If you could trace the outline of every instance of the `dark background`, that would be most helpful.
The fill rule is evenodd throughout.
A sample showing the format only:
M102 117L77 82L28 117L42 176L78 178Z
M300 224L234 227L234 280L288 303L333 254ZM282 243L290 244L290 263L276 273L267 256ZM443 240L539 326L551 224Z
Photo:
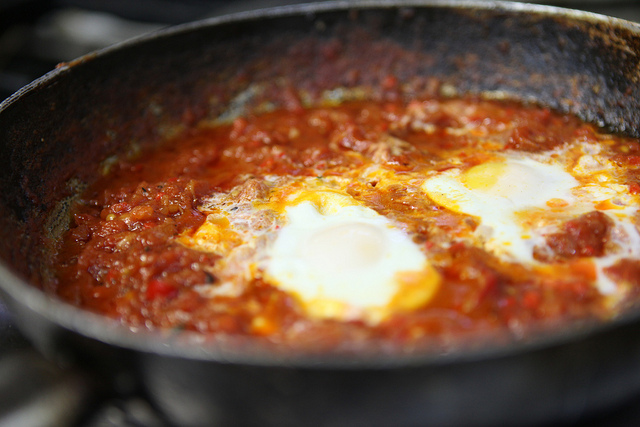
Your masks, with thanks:
M211 0L0 0L0 100L4 99L23 86L54 68L57 63L74 59L89 52L138 35L168 26L219 15L253 9L303 2L311 2L315 0L237 0L233 1ZM640 22L640 0L560 0L538 1L532 2L586 10Z
M239 0L233 1L211 0L0 0L0 102L25 85L51 70L59 63L72 60L87 53L139 35L173 25L220 15L248 10L297 3L301 0ZM135 391L125 395L113 395L97 393L95 385L78 380L73 371L57 368L43 362L16 329L9 314L0 301L0 425L36 425L67 425L87 427L110 426L148 427L165 425L160 415ZM584 10L640 22L640 0L558 0L554 1L533 1L538 3ZM626 426L640 426L640 395L631 401L589 419L576 420L568 425L579 427L607 425ZM75 411L69 417L58 414L62 408Z

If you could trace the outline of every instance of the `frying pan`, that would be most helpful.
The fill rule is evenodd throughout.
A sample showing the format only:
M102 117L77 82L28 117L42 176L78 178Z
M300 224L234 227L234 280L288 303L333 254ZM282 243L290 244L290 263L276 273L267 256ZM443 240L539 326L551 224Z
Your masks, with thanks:
M369 1L322 3L243 13L180 26L109 48L65 64L19 91L0 105L0 277L2 293L20 328L46 357L82 368L93 378L117 389L126 383L140 387L169 421L178 425L527 425L578 420L640 394L640 311L630 308L609 323L585 323L507 343L487 340L444 351L426 350L391 355L334 353L310 354L233 338L205 337L178 331L138 331L61 302L47 292L52 242L66 223L65 208L73 198L116 154L153 145L198 122L227 119L234 115L287 105L286 94L295 89L308 104L329 98L345 99L356 94L375 100L470 94L535 103L578 116L612 131L640 137L640 27L632 23L582 12L513 3ZM391 74L402 84L391 88L380 84Z

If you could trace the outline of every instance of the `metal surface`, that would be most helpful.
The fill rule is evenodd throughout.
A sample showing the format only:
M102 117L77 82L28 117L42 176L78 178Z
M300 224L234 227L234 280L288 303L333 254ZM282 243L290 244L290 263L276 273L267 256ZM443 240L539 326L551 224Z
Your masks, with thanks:
M21 329L49 356L92 369L94 375L124 390L142 385L168 418L183 426L207 422L261 424L388 425L392 423L450 425L528 424L573 419L626 400L640 391L640 321L634 311L609 325L590 325L505 346L486 345L442 354L432 352L386 357L374 354L307 356L239 341L207 342L191 337L133 332L107 320L70 307L25 284L25 278L38 283L46 273L49 213L59 200L72 194L79 181L91 181L99 162L137 140L153 144L176 129L202 119L214 119L249 88L261 88L245 108L259 108L265 99L277 105L282 87L298 87L311 101L338 87L365 87L372 98L407 97L462 93L474 93L541 103L634 136L640 134L640 86L638 82L640 31L636 25L594 15L542 7L495 3L439 2L421 5L409 2L360 2L357 13L345 3L311 5L238 15L180 27L97 53L59 68L0 105L0 185L4 189L0 205L0 241L2 289ZM378 83L391 74L408 84L397 91L378 91Z

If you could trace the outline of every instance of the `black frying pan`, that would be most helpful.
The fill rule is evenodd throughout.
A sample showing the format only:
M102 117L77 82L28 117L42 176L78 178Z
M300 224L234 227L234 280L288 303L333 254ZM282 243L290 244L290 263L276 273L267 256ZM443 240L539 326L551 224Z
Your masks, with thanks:
M608 324L582 325L509 344L475 343L450 353L425 352L394 356L329 354L311 356L237 340L207 340L184 333L131 331L111 321L64 304L34 286L47 278L50 240L60 232L67 200L94 177L101 161L132 146L154 145L175 131L200 121L286 102L283 88L296 88L311 102L337 90L359 88L372 99L472 94L534 102L573 114L617 132L640 137L640 26L586 13L516 4L396 1L392 2L326 3L246 13L174 28L64 64L0 104L0 277L3 294L21 328L45 355L86 367L92 376L117 387L125 378L140 386L167 417L178 425L221 424L292 425L511 425L574 420L621 402L640 391L640 313L633 309ZM388 74L406 84L391 90L377 89Z

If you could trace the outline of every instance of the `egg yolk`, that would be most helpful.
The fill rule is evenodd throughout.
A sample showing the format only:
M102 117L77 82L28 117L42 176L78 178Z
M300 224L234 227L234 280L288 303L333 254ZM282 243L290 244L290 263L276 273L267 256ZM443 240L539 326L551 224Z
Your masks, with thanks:
M391 224L389 220L366 207L358 205L351 199L338 194L335 198L329 193L309 201L309 195L298 199L300 203L286 208L287 223L279 230L276 240L270 250L265 269L265 277L268 282L295 296L310 316L320 318L331 318L343 320L360 319L373 323L379 322L397 310L411 310L427 303L434 294L440 281L440 276L427 260L425 255L415 243L402 231ZM339 207L347 200L351 204ZM326 205L332 209L322 209Z
M575 200L571 190L580 185L574 177L559 166L546 164L528 158L520 159L505 158L499 161L489 162L475 166L462 173L442 173L427 179L421 186L422 190L436 203L456 212L474 216L479 218L481 225L479 238L485 248L501 256L525 262L533 262L533 248L537 242L533 240L529 229L524 226L521 213L529 210L549 206L549 202L557 207L569 205Z

